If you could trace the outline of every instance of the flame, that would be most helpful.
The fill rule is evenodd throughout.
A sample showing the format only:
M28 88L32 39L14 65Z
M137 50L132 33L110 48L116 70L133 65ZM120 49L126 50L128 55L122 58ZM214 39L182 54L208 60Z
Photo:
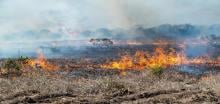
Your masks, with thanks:
M177 52L173 49L169 49L169 52L167 52L162 48L156 48L152 54L148 53L150 52L137 51L133 56L129 55L125 55L123 56L117 61L110 62L101 66L102 68L109 69L114 69L119 70L124 75L126 74L124 74L126 70L137 70L152 69L159 68L166 69L174 66L187 65L191 65L189 64L195 65L200 64L213 63L215 62L216 65L220 65L220 62L211 60L210 58L200 57L190 59L185 56L184 52Z
M139 51L136 52L134 56L130 56L128 55L122 56L120 60L118 61L114 61L104 65L101 66L104 68L113 69L117 69L123 72L128 69L133 70L141 70L155 68L155 67L166 68L173 65L177 65L181 64L181 62L183 58L181 58L181 55L174 53L176 52L172 49L171 48L171 52L166 52L161 48L156 48L152 55L147 52Z
M53 71L58 69L58 67L49 63L42 52L43 51L38 51L37 54L38 52L37 59L31 59L28 61L28 65L31 65L29 66L36 68L34 67L39 67L45 70L49 71Z

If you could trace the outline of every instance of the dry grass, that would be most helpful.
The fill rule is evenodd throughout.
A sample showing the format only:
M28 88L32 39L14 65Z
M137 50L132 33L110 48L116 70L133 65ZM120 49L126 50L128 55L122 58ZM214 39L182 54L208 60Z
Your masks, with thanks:
M145 71L139 74L131 72L127 72L127 76L117 76L119 75L100 77L94 79L82 77L73 78L54 76L49 76L45 74L35 75L26 75L18 77L10 78L0 78L0 97L3 103L26 102L29 102L24 99L30 98L37 100L39 102L45 102L49 103L56 102L61 103L65 102L80 103L129 103L133 102L140 103L150 103L157 102L163 103L166 101L172 103L173 101L180 102L218 102L219 99L217 99L220 93L219 86L220 84L218 75L214 76L209 76L205 78L199 79L176 73L171 74L167 73L162 74L161 77L154 76L150 71ZM211 94L207 93L211 91ZM175 98L175 100L172 99Z
M209 75L201 78L200 82L201 86L206 87L212 89L219 97L220 95L220 74L215 74L217 75Z

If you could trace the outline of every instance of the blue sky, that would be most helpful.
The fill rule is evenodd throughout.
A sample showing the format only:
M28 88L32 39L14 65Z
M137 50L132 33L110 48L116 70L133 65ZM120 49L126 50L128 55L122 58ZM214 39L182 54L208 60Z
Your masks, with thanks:
M137 25L154 26L167 23L172 24L181 24L188 23L202 25L220 24L220 0L0 0L0 38L5 36L9 34L13 34L24 31L31 30L36 30L47 29L53 32L56 32L64 28L68 28L74 31L80 31L89 29L106 28L128 28Z

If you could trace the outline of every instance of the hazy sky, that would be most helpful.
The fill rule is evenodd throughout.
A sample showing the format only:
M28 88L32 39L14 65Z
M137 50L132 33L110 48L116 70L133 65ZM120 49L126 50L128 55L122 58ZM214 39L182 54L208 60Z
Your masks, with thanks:
M220 23L220 0L0 0L0 37L6 34L10 34L22 31L31 30L36 30L44 28L48 29L52 31L56 31L60 28L67 27L65 28L70 28L73 30L81 30L101 28L127 28L132 26L137 25L153 26L167 23L174 24L182 24L186 23L207 25Z

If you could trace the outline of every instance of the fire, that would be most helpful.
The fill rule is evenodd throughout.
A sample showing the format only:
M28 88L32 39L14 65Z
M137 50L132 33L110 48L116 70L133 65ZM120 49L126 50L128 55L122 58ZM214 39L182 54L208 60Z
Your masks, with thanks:
M132 58L126 55L127 56L122 56L121 60L118 61L120 62L114 61L116 62L112 62L110 66L104 66L102 67L109 68L110 68L110 67L114 69L120 69L121 70L121 74L124 75L126 74L125 71L127 68L132 68L134 66L132 60Z
M117 69L123 72L126 70L140 70L156 68L157 67L162 68L166 68L170 66L177 65L181 64L182 59L184 59L181 55L177 54L173 49L170 49L170 52L166 52L161 48L156 48L152 55L149 52L137 51L134 56L130 56L128 55L122 56L120 60L118 61L114 61L109 63L105 65L102 65L103 68L112 69Z
M125 75L125 71L128 70L138 70L151 69L160 68L165 69L170 68L175 66L186 65L195 65L200 64L213 63L215 62L215 64L219 65L220 63L219 61L215 61L211 60L210 58L200 57L190 59L189 57L188 59L184 53L185 52L177 52L173 49L169 49L169 51L167 52L162 48L156 48L153 53L150 54L149 52L137 51L133 56L129 55L125 55L123 56L117 61L110 62L101 66L102 68L111 69L116 69L118 70Z
M42 51L38 51L38 54L37 59L30 59L28 62L28 64L32 67L39 67L45 70L50 71L57 70L58 68L58 67L49 63L43 54Z

